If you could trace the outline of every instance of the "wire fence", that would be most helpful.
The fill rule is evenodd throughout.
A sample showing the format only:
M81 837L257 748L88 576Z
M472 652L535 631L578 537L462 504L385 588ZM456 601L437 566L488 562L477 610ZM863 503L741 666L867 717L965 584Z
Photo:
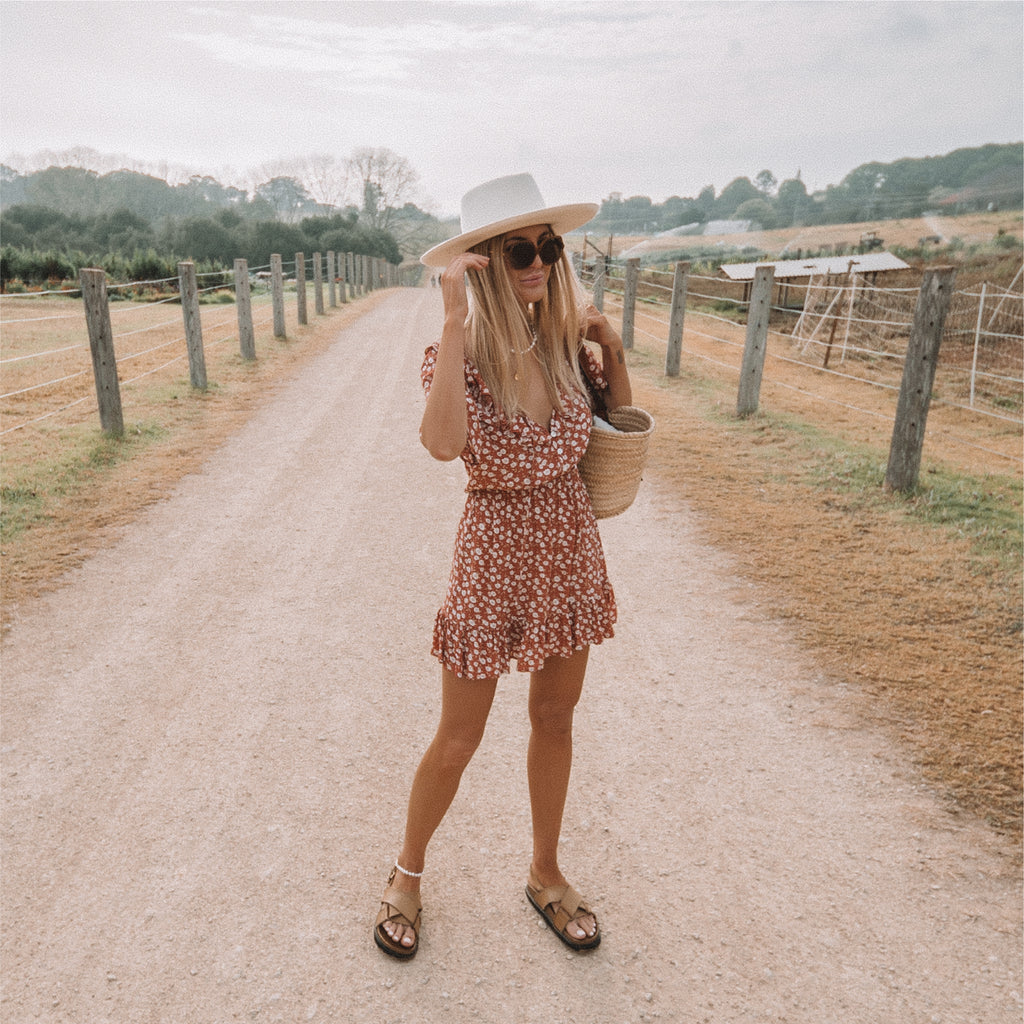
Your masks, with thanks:
M846 274L799 281L775 281L772 294L765 380L828 403L892 422L920 287L883 287L870 275ZM954 291L943 326L931 403L991 423L993 431L1019 434L1024 420L1024 293L1019 272L1010 289L987 284ZM685 289L686 329L682 347L690 356L739 372L750 299L750 283L719 276L687 274ZM668 345L675 271L643 269L635 286L635 332L656 345ZM621 305L627 301L628 260L589 260L577 257L577 271L585 286ZM1019 451L1010 454L970 438L946 434L950 441L978 448L1019 464ZM885 396L881 402L864 402L864 386ZM794 384L786 366L808 371Z
M97 415L97 389L82 290L68 288L0 295L0 438L35 428L44 430L53 419L60 423L79 423ZM183 314L179 277L105 285L119 388L129 392L142 381L162 375L173 384L188 361L187 332ZM301 266L299 259L281 263L282 282L296 297L307 288L304 270L312 271L317 282L327 283L331 306L382 285L400 283L397 275L361 273L357 260L345 259L352 254L339 254L338 266L316 254L319 259ZM237 297L231 272L197 274L203 345L210 353L225 348L240 337ZM248 269L252 328L266 334L274 323L272 264ZM316 309L322 308L318 291Z

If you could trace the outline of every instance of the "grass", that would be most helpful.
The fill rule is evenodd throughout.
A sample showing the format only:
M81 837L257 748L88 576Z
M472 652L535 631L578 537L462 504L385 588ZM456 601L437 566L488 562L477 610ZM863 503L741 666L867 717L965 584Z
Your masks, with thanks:
M908 746L925 777L959 806L1021 843L1021 726L1022 491L1021 479L941 458L927 444L919 488L909 494L888 492L883 485L888 455L884 435L851 415L833 416L829 405L783 392L788 408L778 409L779 393L767 387L759 413L736 419L734 371L690 359L678 378L666 379L661 368L661 353L646 344L630 357L636 402L650 410L658 423L650 473L679 495L710 542L732 554L737 573L762 587L773 613L852 699L864 718Z
M884 490L886 457L878 451L854 447L810 424L785 417L786 428L806 437L813 443L808 452L807 477L815 486L858 501L860 508L894 509L913 521L941 528L957 538L968 540L977 556L986 560L993 560L1006 571L1015 571L1024 556L1024 540L1021 529L1023 499L1021 481L1007 477L980 477L935 466L927 469L915 490L905 495Z
M166 429L155 423L128 426L121 438L99 435L92 429L61 432L61 448L55 455L11 468L5 466L3 473L5 482L0 491L0 541L6 546L15 541L31 527L52 517L55 509L96 485L113 467L137 457L152 443L164 438Z

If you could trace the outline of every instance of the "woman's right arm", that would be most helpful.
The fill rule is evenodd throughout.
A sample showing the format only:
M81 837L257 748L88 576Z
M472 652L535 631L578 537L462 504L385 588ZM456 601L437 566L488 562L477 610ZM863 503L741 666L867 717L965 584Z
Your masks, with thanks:
M464 358L466 337L465 322L468 315L468 297L464 276L469 269L484 270L488 264L488 258L474 253L463 253L453 259L441 274L441 284L445 313L445 319L436 359L433 378L420 428L420 441L435 459L449 462L459 457L466 445L467 423Z

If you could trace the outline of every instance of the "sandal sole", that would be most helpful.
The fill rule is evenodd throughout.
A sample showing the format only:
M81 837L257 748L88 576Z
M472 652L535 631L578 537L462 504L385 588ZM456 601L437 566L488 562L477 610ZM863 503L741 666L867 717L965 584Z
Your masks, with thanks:
M418 936L413 946L408 948L402 947L397 948L381 937L376 928L374 930L374 939L376 944L384 953L399 960L409 960L413 958L418 950L419 939Z
M597 948L601 941L601 934L600 929L591 940L581 941L572 939L557 929L554 922L534 898L528 885L525 890L528 900L551 930L565 945L577 952L588 952Z

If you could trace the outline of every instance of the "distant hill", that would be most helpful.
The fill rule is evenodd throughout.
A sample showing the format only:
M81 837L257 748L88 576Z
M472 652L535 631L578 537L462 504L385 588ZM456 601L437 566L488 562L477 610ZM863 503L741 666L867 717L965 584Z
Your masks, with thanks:
M716 220L747 220L767 230L791 226L855 222L920 216L931 209L960 214L992 207L1018 209L1024 206L1024 142L959 149L943 156L901 159L888 164L876 162L864 163L848 173L838 185L831 185L821 192L809 194L799 177L778 182L769 170L761 171L753 181L747 177L734 178L717 196L712 186L705 187L695 198L675 196L658 205L645 196L624 197L618 192L605 200L598 215L587 230L620 234L651 234Z

